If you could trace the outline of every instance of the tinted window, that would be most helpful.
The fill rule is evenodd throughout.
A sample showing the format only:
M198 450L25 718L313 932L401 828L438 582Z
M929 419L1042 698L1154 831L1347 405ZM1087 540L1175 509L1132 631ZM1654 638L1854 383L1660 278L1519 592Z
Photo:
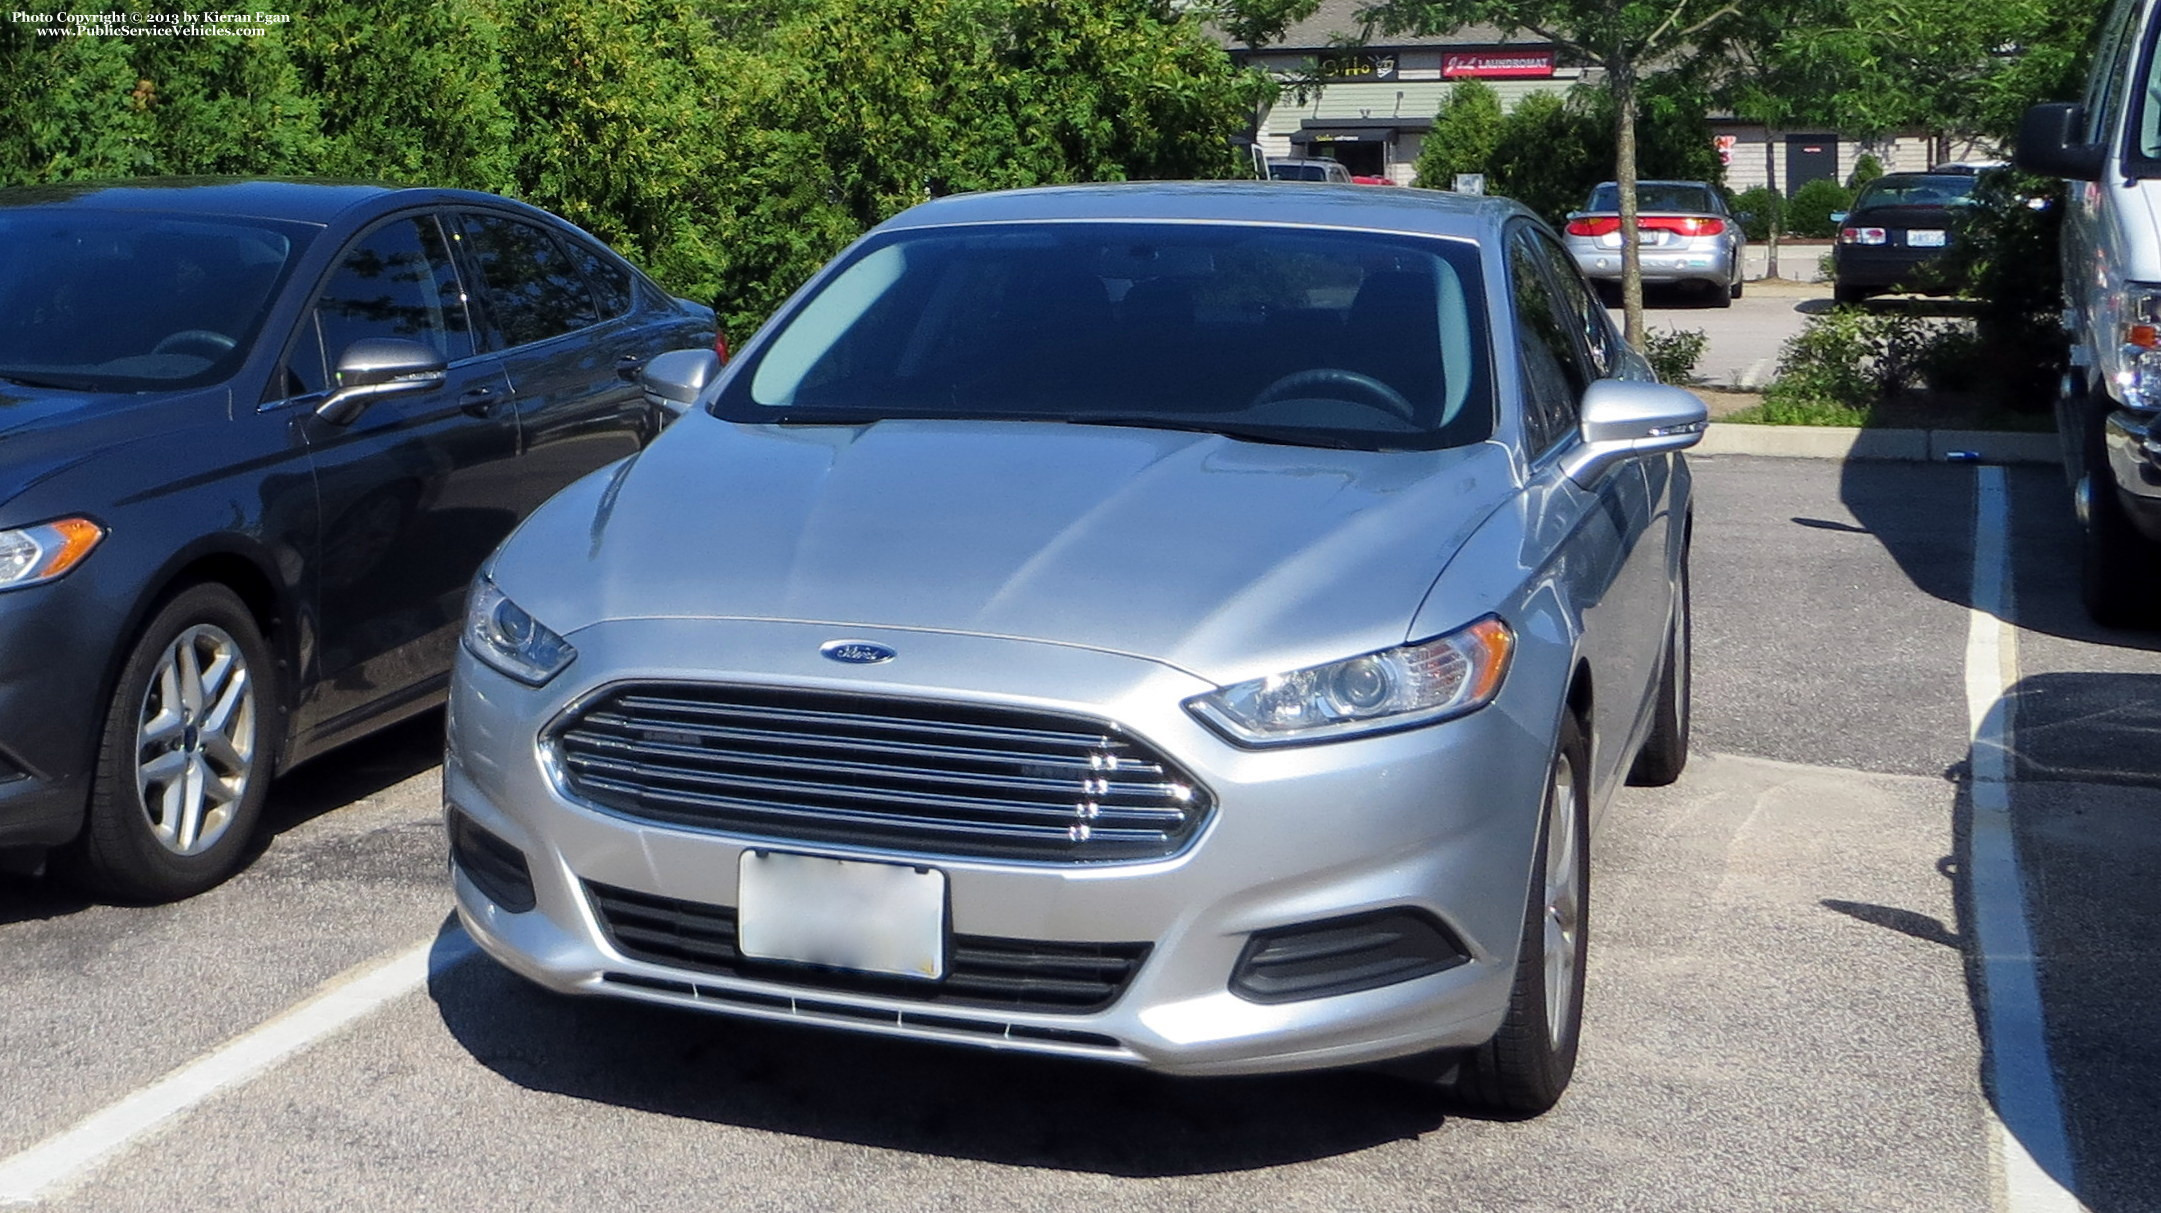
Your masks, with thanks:
M250 348L291 261L307 237L303 231L257 221L237 222L83 210L23 211L0 214L0 377L88 390L138 390L212 383L234 372Z
M570 240L566 245L574 261L583 272L593 292L601 318L612 319L630 311L633 296L632 273L619 262L576 240Z
M1639 212L1722 213L1707 187L1693 184L1638 182L1637 198ZM1607 182L1595 188L1587 209L1593 211L1616 211L1620 210L1618 186Z
M1921 176L1887 176L1872 181L1861 191L1853 206L1855 211L1874 206L1946 206L1970 201L1977 179L1974 175L1945 175Z
M1519 228L1509 242L1509 266L1516 308L1519 356L1523 365L1527 447L1534 454L1545 451L1576 428L1580 396L1589 382L1570 331L1574 322L1554 294L1541 264L1543 253L1529 230Z
M1475 246L1459 242L1221 225L1059 224L897 233L859 251L811 297L783 318L720 399L718 410L736 420L836 421L912 417L1087 421L1211 430L1259 440L1427 449L1477 440L1490 432L1492 412Z
M486 288L488 307L507 344L513 346L543 340L597 323L600 314L581 274L551 234L531 224L494 215L470 214L464 218L464 230Z
M315 313L325 353L332 365L354 341L372 337L394 337L418 341L433 347L449 361L472 354L472 345L457 281L433 218L393 220L367 233L346 253L318 298Z

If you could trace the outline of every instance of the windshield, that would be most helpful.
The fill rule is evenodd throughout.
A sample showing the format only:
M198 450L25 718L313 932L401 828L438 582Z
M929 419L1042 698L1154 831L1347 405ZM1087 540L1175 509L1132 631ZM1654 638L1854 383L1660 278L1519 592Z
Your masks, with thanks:
M129 391L197 386L222 379L238 368L264 318L270 299L309 230L296 225L80 210L0 212L0 380L86 391Z
M1974 175L1893 176L1877 178L1866 185L1856 199L1852 209L1856 211L1871 207L1896 206L1947 206L1969 203L1977 181Z
M1707 187L1699 184L1640 182L1637 189L1638 212L1717 213ZM1618 186L1612 182L1596 186L1587 207L1588 211L1616 211L1620 209Z
M1264 442L1426 450L1477 441L1490 434L1493 415L1475 245L1465 242L1218 224L1040 223L904 232L859 247L846 264L788 315L731 378L714 409L733 421L846 424L898 418L955 418L1094 423L1206 430Z

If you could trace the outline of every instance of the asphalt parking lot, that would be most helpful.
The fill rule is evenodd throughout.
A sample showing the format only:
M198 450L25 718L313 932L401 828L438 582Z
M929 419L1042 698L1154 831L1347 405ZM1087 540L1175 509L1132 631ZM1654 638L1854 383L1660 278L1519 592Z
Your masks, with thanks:
M273 790L274 833L246 873L205 897L155 909L90 905L45 881L0 881L0 947L12 963L0 996L0 1195L63 1210L388 1208L971 1208L1623 1210L1959 1210L2071 1208L2052 1187L2103 1213L2153 1208L2161 1177L2156 935L2161 935L2161 643L2089 626L2077 606L2074 527L2055 471L1716 457L1698 459L1696 760L1675 787L1625 792L1595 837L1589 1024L1576 1084L1558 1110L1531 1122L1469 1119L1409 1082L1366 1074L1179 1082L1108 1068L839 1036L544 995L469 950L448 918L434 763L442 722L430 718L299 771ZM1972 755L1975 687L2010 687L2008 746ZM1998 935L2009 887L2031 904L2024 953ZM2012 986L2022 972L2040 999L2035 1035L2020 1038Z

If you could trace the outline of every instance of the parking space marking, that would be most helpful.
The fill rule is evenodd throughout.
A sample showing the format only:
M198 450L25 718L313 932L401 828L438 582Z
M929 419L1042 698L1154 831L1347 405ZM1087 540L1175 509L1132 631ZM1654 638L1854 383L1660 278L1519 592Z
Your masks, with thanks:
M2015 729L2008 692L2017 679L2016 631L2007 621L2012 607L2008 560L2008 499L2002 467L1977 468L1971 604L1965 664L1967 701L1972 732L1969 756L1971 818L1968 882L1986 1011L1986 1046L1994 1104L1990 1117L1993 1150L2003 1171L2005 1204L2012 1213L2068 1213L2083 1207L2070 1192L2071 1160L2048 1045L2011 812L2009 755Z
M251 1081L282 1062L424 985L431 975L447 970L476 952L475 945L462 932L447 938L433 937L394 955L359 967L333 979L306 1000L59 1133L0 1162L0 1205L33 1203L55 1197L105 1161L210 1098Z

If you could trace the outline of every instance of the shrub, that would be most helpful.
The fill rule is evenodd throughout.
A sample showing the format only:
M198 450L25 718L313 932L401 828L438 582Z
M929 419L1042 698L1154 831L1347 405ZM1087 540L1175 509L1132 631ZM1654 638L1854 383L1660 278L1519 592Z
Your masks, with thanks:
M1731 201L1731 209L1738 215L1747 215L1742 224L1745 235L1752 241L1767 240L1772 224L1782 224L1786 203L1780 192L1764 186L1756 186L1742 192Z
M1702 330L1649 330L1645 335L1644 354L1663 383L1686 384L1695 380L1695 369L1707 345L1707 333Z
M1919 376L1928 334L1918 319L1908 314L1842 307L1814 317L1782 348L1777 375L1765 392L1765 408L1782 410L1789 415L1799 411L1835 409L1863 416L1894 394L1913 384ZM1829 422L1833 424L1861 424L1857 422Z
M1983 172L1965 214L1960 239L1945 260L1945 276L1962 284L1964 294L1979 301L1975 321L1974 376L2003 406L2021 412L2048 408L2057 380L2067 366L2068 341L2060 321L2062 290L2059 232L2064 205L2063 182L2004 170Z
M1871 153L1862 153L1856 160L1854 168L1844 184L1846 189L1857 194L1860 189L1870 182L1884 175L1886 170L1879 159Z
M1828 238L1835 233L1835 225L1829 216L1851 209L1853 195L1835 180L1826 178L1809 182L1796 191L1788 204L1786 217L1789 231L1796 236L1807 238Z
M1416 163L1416 185L1449 190L1457 173L1488 173L1505 125L1499 95L1491 86L1475 79L1455 83L1423 142Z

